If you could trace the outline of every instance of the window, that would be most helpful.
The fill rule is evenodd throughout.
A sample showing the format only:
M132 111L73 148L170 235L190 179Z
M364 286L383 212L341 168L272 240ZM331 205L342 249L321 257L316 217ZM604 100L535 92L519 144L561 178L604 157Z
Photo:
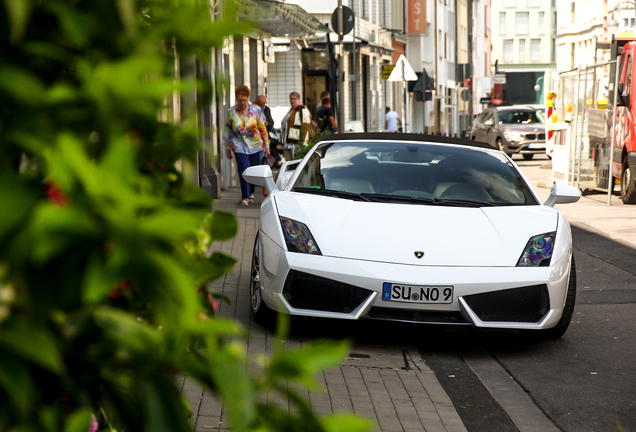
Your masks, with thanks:
M541 60L541 50L540 52L541 44L541 40L539 39L531 39L530 44L530 62L540 62Z
M500 12L499 15L499 35L501 36L505 36L506 34L506 13L504 12Z
M544 26L545 20L545 12L539 12L538 17L538 34L540 35L544 35L545 33L545 24Z
M540 8L541 6L541 0L527 0L527 7L530 8Z
M526 55L525 57L526 47L526 40L524 39L519 39L519 49L518 60L520 63L526 61Z
M529 12L515 12L515 35L529 35Z
M575 4L573 1L571 4L570 23L575 23L576 21L576 11Z
M511 39L507 39L503 41L503 53L504 61L508 62L512 62L513 60L513 40Z

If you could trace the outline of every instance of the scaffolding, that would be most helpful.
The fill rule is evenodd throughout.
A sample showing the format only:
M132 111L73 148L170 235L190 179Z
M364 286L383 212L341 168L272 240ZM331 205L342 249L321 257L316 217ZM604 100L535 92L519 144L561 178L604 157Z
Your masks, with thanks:
M611 88L616 88L617 73L615 79L610 81L610 68L617 63L613 61L585 66L560 73L556 102L556 108L559 122L554 124L553 129L556 135L554 144L552 177L553 181L563 182L584 189L600 190L608 193L608 205L615 185L611 170L613 155L615 134L610 134L611 126L614 122L615 110L607 110L617 104L615 100L608 104L610 95L616 98L616 92L611 92Z

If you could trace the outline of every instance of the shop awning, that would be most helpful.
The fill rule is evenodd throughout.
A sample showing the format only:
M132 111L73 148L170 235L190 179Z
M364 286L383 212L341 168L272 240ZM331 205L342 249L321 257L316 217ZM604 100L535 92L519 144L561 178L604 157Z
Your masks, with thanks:
M308 42L313 49L318 51L322 51L327 49L327 35L324 31L316 34L314 38ZM345 51L353 51L353 36L350 34L343 36L343 43ZM362 46L368 46L369 42L364 39L356 37L355 42L357 52ZM329 38L332 43L337 44L338 42L338 37L337 33L333 32L329 32Z
M310 38L318 32L324 32L326 29L323 24L299 6L276 1L266 0L241 0L243 4L238 14L239 19L255 23L261 30L270 34L275 37L294 38Z

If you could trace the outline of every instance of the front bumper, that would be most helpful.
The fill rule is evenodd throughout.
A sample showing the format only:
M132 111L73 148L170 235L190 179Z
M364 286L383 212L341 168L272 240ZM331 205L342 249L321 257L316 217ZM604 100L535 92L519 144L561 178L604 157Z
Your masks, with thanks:
M545 133L539 134L530 134L530 138L527 137L520 140L510 140L505 137L503 138L507 147L511 153L526 154L543 154L546 150L546 146Z
M549 267L526 268L508 267L432 267L394 264L327 257L286 252L267 237L261 235L261 280L264 301L270 308L296 315L356 320L364 318L399 321L516 329L545 329L553 327L561 317L565 300L570 260L566 257ZM454 286L453 303L443 304L410 303L382 300L383 282L401 283L417 286Z

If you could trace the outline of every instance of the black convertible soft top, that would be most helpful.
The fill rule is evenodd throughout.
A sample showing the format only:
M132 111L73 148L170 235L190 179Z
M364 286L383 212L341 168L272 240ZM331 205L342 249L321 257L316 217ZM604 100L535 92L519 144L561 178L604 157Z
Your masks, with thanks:
M366 132L364 133L353 133L333 134L326 137L321 141L361 140L359 141L370 140L397 141L414 141L423 142L442 143L491 149L495 148L487 143L467 139L450 137L437 135L430 135L418 133L401 133L379 132Z

